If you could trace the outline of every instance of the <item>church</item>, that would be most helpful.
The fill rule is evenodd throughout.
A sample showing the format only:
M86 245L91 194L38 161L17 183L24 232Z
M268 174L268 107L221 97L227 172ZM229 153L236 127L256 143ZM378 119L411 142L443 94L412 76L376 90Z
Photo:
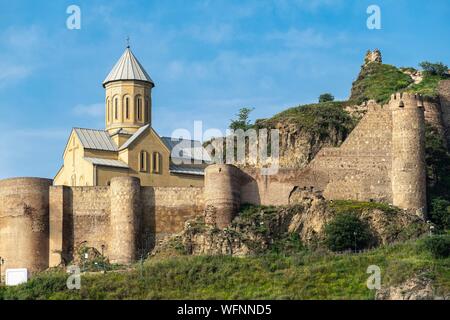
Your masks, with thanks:
M199 141L160 137L152 127L152 101L151 94L155 84L131 50L128 45L123 54L103 82L103 86L106 92L105 107L105 130L78 128L73 128L67 142L63 155L63 164L54 179L54 185L75 186L106 186L110 184L111 178L121 176L133 176L139 178L142 186L168 187L187 187L191 186L200 187L204 184L204 169L206 165L204 159L208 157Z

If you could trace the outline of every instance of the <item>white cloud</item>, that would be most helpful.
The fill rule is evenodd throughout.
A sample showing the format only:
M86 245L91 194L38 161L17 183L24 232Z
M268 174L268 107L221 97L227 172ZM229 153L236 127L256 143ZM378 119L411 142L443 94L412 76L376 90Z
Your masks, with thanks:
M73 114L77 115L78 116L87 116L96 118L105 116L104 115L104 104L102 103L96 103L87 105L82 104L76 105L72 110Z
M191 37L197 40L205 42L211 44L217 44L228 41L232 38L233 34L233 29L231 25L227 24L221 24L217 25L205 25L201 26L197 25L191 27L185 30L186 35Z
M31 74L33 69L29 66L23 65L5 64L1 63L0 66L1 73L0 74L0 87L2 87L11 82L25 78Z
M343 32L336 34L330 35L326 35L314 29L310 28L302 30L296 28L292 28L287 31L283 32L278 31L270 33L265 38L270 41L277 41L281 43L284 47L296 49L297 48L325 48L334 46L338 43L346 41L347 35Z

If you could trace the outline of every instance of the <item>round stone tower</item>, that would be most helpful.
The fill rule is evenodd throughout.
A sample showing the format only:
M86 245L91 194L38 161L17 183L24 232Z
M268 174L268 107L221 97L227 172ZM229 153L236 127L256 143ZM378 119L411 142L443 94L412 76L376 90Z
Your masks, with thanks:
M108 254L109 258L112 263L128 264L135 261L136 254L137 216L141 210L140 201L140 180L135 177L116 177L111 179L110 189L111 195L111 210L110 223L111 227L110 242L108 250Z
M422 215L426 213L426 174L425 151L425 128L424 111L422 99L419 95L404 93L398 93L391 96L389 106L392 112L392 175L391 179L392 183L393 204L404 209L411 209L420 210Z
M220 229L227 227L231 222L239 210L240 202L240 180L241 173L239 169L233 165L223 164L215 164L208 166L205 170L205 189L204 187L206 211L213 216L212 217L208 217L209 223L214 224Z
M30 274L47 269L49 265L49 188L52 184L52 180L37 178L13 178L0 181L0 255L4 260L5 264L1 266L2 276L7 268L26 268Z

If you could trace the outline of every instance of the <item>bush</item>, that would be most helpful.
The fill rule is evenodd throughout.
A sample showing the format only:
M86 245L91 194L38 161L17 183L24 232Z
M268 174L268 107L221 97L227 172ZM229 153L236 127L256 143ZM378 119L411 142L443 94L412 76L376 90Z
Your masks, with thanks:
M330 223L325 226L325 234L326 238L325 242L328 248L333 251L341 251L354 249L359 250L367 248L370 243L372 237L368 223L360 219L356 214L350 213L344 213L336 216Z
M448 235L438 235L440 236L435 236L427 238L425 241L425 247L432 253L435 258L445 258L450 257L450 236Z
M447 75L448 71L448 66L447 66L440 62L436 63L432 63L427 61L423 61L419 65L423 70L426 75L432 75L443 76Z
M450 201L447 200L440 197L431 200L430 220L437 225L440 230L450 229Z
M319 96L319 103L330 102L334 101L334 99L335 99L333 95L329 93L324 93Z

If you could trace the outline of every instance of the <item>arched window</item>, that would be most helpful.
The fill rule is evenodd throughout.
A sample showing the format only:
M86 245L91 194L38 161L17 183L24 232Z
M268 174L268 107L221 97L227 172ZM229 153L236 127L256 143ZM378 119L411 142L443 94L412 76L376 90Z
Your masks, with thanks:
M148 170L148 153L145 151L141 151L139 157L139 170L142 172L147 172Z
M118 100L117 96L114 100L114 119L117 120L118 120Z
M148 97L145 100L145 105L144 118L144 122L147 123L149 122L150 116L150 105Z
M136 117L138 121L141 121L142 119L142 100L140 96L139 95L136 99Z
M126 119L129 119L129 97L126 97L125 100L125 115Z
M152 168L151 168L152 173L158 174L161 173L161 163L162 158L159 152L153 152L152 155Z

